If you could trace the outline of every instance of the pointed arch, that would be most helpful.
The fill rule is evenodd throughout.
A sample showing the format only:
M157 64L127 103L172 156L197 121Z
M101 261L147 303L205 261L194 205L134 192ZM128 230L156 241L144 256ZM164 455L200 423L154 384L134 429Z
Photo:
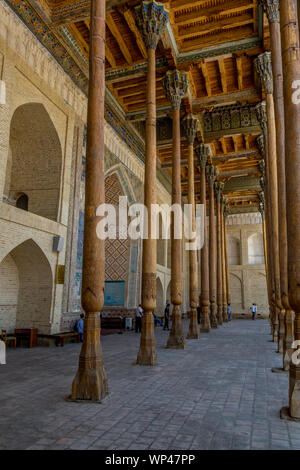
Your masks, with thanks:
M15 110L10 123L9 146L9 151L6 169L5 196L11 204L15 205L19 196L25 194L28 200L27 205L28 211L33 213L57 221L58 215L61 181L62 157L62 149L58 134L49 114L43 104L31 102L21 105ZM19 208L23 211L25 206Z
M43 251L33 239L28 239L11 250L0 263L0 318L1 324L11 330L15 328L26 328L33 327L38 328L40 332L49 333L51 316L53 283L53 277L50 264L46 256Z

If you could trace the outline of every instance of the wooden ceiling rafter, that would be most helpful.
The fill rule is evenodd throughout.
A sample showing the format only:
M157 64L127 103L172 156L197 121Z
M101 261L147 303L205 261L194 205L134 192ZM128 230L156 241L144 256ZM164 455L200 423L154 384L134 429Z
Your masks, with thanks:
M183 114L189 112L199 114L218 105L255 103L261 99L261 92L253 64L253 59L264 49L257 43L259 22L257 0L161 0L169 10L169 24L158 46L156 54L157 59L156 102L158 116L169 116L171 109L162 87L161 80L168 69L176 67L187 72L190 85L188 94L182 101ZM123 110L127 120L132 122L145 120L146 98L147 50L142 34L136 24L134 8L142 0L107 0L106 27L107 31L106 54L107 87ZM228 136L226 131L213 133L208 138L201 128L198 135L199 141L210 143L212 152L210 161L219 168L221 177L230 180L240 174L258 176L260 156L255 143L256 129L250 128L241 133L238 129ZM86 74L89 49L89 0L28 0L60 40L64 40L59 27L66 27L78 47L72 56ZM172 146L170 141L158 142L158 166L171 177ZM186 184L188 150L184 138L181 143L181 171L184 188ZM196 183L199 187L199 164L195 158L195 169ZM264 30L264 47L269 43L267 24ZM246 203L252 203L257 195L257 188ZM242 44L237 49L227 49L233 44ZM251 47L241 46L248 41L252 42ZM236 191L235 204L241 194ZM82 51L83 59L78 56L78 50ZM218 56L212 51L217 50L221 52Z

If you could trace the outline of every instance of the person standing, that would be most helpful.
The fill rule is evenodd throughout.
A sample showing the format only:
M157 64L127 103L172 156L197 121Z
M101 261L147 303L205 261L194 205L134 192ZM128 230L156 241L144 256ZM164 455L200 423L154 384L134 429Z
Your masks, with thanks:
M84 324L84 314L80 314L80 318L77 322L76 327L77 332L80 334L80 341L83 342L83 338Z
M141 304L139 304L139 305L136 312L135 331L137 333L141 333L142 323L143 310Z
M164 314L164 325L163 330L169 330L169 326L170 312L170 305L171 304L167 303Z
M227 306L227 311L228 321L231 321L231 307L230 302Z
M255 320L257 311L257 306L254 302L251 307L252 316L252 320Z

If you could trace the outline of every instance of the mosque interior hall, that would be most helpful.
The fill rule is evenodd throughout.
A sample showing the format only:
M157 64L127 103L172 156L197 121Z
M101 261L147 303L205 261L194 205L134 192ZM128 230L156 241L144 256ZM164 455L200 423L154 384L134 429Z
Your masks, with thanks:
M0 0L0 397L0 450L163 450L167 451L228 450L300 450L300 175L300 2L289 0Z

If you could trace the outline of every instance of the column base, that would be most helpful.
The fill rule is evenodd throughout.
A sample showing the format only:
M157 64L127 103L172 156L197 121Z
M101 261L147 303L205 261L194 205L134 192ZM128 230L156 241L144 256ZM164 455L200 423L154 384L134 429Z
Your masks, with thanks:
M300 418L294 417L293 418L290 414L290 408L288 407L282 407L280 411L280 418L284 420L298 422L300 422Z
M218 324L216 314L216 305L215 303L211 303L210 306L210 321L211 327L212 329L216 329L218 328Z
M271 372L276 373L287 373L288 371L282 368L271 368Z
M209 309L208 305L203 306L202 304L201 321L200 332L203 333L209 333L211 329L209 314Z
M184 349L186 344L184 336L184 333L182 325L182 316L179 305L174 305L172 315L172 325L169 337L167 343L166 348L169 349Z
M142 322L142 330L141 335L140 346L137 358L136 364L146 366L152 366L156 364L157 359L156 346L154 332L154 323L152 311L145 311Z
M189 329L187 336L187 339L199 339L200 335L199 332L197 315L197 311L196 309L192 309L190 312L190 316Z
M100 340L100 319L98 316L98 312L87 312L84 322L84 327L83 342L79 358L79 366L75 377L72 384L72 391L69 399L75 401L101 402L108 394L108 383L106 373L103 366L102 352Z
M222 325L223 323L222 307L223 306L218 306L217 311L217 319L218 325Z
M222 318L223 316L223 322L226 323L228 322L227 307L226 305L223 305Z
M279 338L278 343L278 348L277 352L283 354L283 338Z
M83 402L94 402L98 403L102 401L108 394L108 388L107 377L105 371L103 367L99 367L95 369L88 368L84 370L78 370L75 378L72 384L72 393L68 399L72 401Z
M289 377L289 413L292 418L300 419L300 369L299 365L295 365L292 361L290 364Z
M291 359L291 357L295 349L291 348L291 344L293 344L289 342L289 346L287 347L284 341L283 363L283 368L284 370L289 371Z

